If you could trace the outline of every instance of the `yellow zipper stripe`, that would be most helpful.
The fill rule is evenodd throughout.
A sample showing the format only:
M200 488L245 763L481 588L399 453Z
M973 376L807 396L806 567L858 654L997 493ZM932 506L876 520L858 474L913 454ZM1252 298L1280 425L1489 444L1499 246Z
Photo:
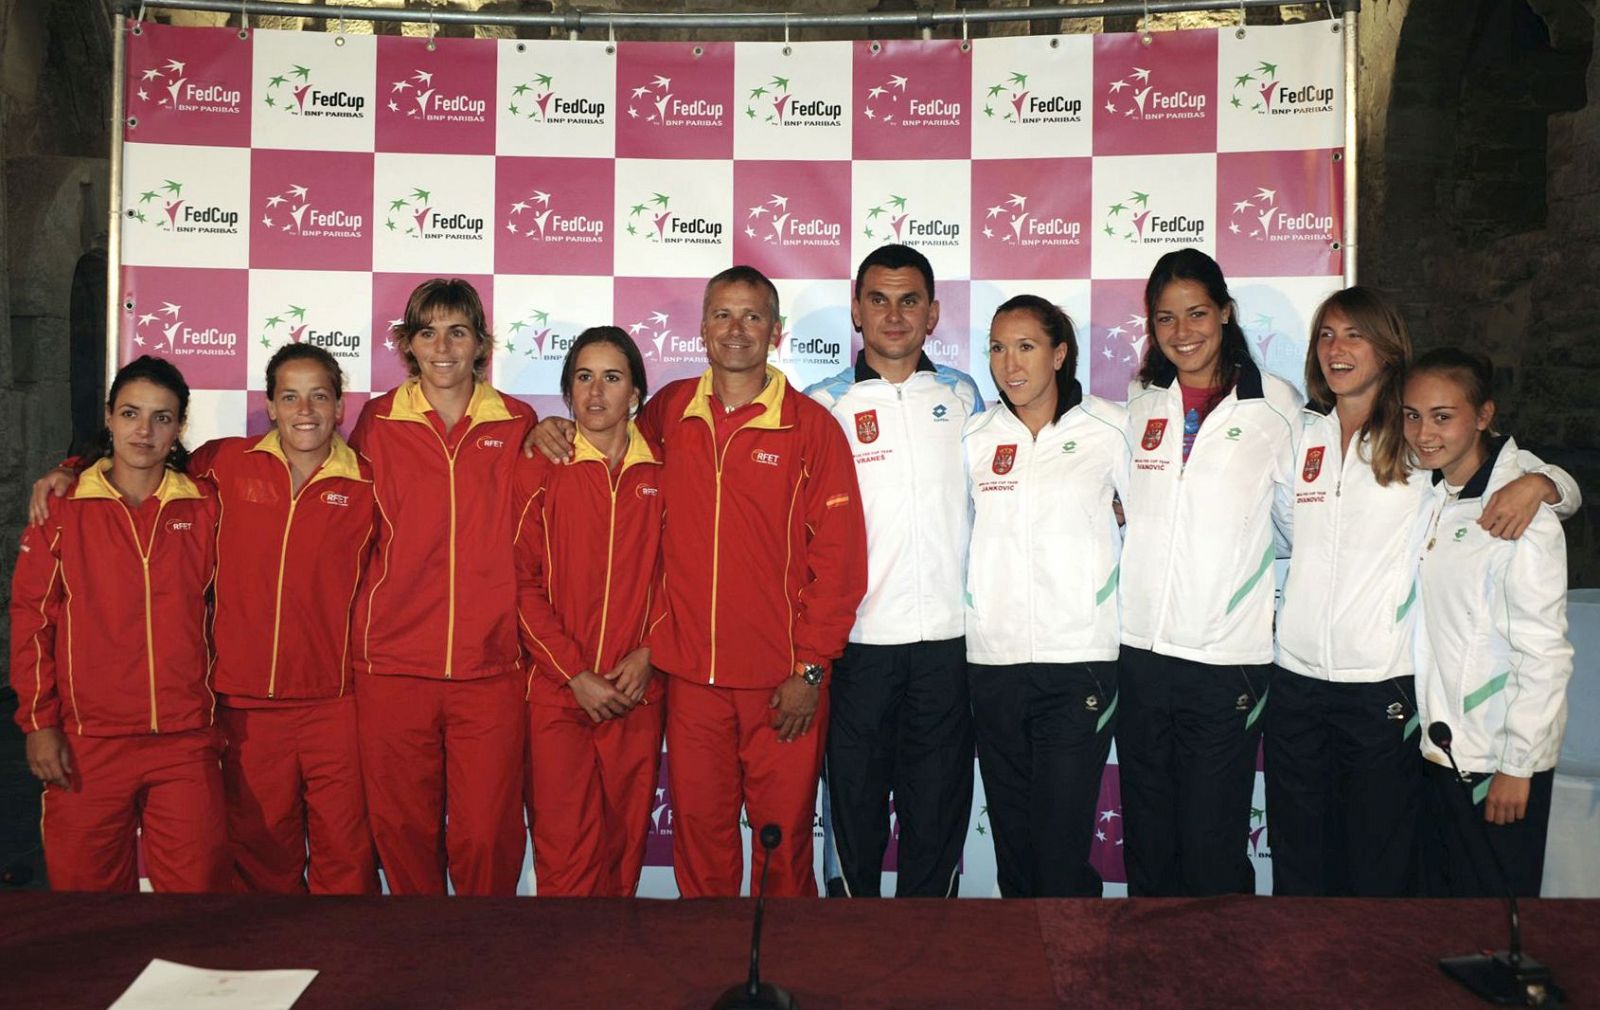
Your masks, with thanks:
M272 644L267 695L269 699L275 697L276 670L279 656L281 625L282 595L289 539L299 499L299 495L292 495L280 542L280 553L274 602Z
M608 469L607 476L610 500L605 578L603 586L601 615L594 667L595 673L603 673L600 669L608 620L614 550L617 496L617 487L621 477L621 471L613 478Z

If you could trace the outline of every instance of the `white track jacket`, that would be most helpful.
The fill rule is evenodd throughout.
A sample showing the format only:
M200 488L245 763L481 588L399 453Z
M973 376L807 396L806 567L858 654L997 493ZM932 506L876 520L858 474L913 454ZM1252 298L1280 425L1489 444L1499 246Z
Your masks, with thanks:
M1175 379L1169 386L1130 384L1127 429L1133 458L1124 506L1127 521L1121 573L1122 642L1129 646L1212 665L1265 664L1273 661L1274 559L1286 551L1286 540L1275 544L1274 527L1288 531L1296 422L1303 400L1290 384L1247 363L1236 385L1202 423L1186 465L1182 458L1183 418L1182 393Z
M962 594L969 529L961 451L961 432L968 418L984 409L980 392L969 375L921 358L916 372L899 387L881 378L858 356L856 365L808 388L806 393L831 412L844 429L852 451L866 520L869 582L848 641L859 644L892 645L959 638L964 630Z
M1338 415L1307 406L1302 413L1294 488L1292 555L1278 622L1278 663L1293 673L1339 683L1367 683L1414 675L1413 639L1417 600L1415 518L1434 489L1432 471L1413 471L1407 480L1380 487L1370 465L1370 439L1363 439L1349 456L1342 456ZM1531 452L1515 453L1520 469L1547 475L1561 491L1556 516L1571 516L1582 499L1576 484L1562 468L1545 466Z
M1114 661L1121 651L1117 592L1122 539L1112 507L1113 493L1125 494L1129 453L1124 406L1079 392L1080 401L1035 437L1004 403L996 403L969 422L962 441L974 517L967 584L966 641L969 662L994 665Z
M1555 767L1567 718L1566 690L1573 668L1573 650L1566 638L1567 565L1564 535L1554 511L1544 505L1519 541L1497 540L1477 525L1485 501L1494 491L1522 473L1514 442L1506 437L1458 495L1451 496L1442 480L1430 489L1419 523L1422 624L1418 637L1417 690L1422 726L1441 719L1452 728L1455 759L1464 771L1526 776ZM1423 735L1423 753L1429 760L1446 766L1449 760Z

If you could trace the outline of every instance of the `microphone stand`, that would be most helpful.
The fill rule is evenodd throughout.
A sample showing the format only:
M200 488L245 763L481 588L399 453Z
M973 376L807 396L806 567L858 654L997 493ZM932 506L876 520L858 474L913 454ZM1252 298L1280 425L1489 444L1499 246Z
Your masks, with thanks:
M763 862L753 923L749 974L746 982L732 986L714 1004L712 1010L798 1010L798 1005L786 990L770 982L761 982L759 965L761 936L764 913L764 900L768 869L772 852L781 840L781 830L776 824L767 824L759 831L759 839L764 851Z
M1507 872L1494 847L1483 819L1477 816L1471 794L1470 780L1462 773L1453 755L1451 729L1444 722L1433 722L1428 729L1429 738L1446 756L1467 797L1467 817L1475 821L1508 898L1509 949L1492 952L1442 958L1439 962L1441 969L1465 988L1488 1002L1504 1006L1561 1007L1566 994L1556 985L1548 968L1522 951L1519 906Z

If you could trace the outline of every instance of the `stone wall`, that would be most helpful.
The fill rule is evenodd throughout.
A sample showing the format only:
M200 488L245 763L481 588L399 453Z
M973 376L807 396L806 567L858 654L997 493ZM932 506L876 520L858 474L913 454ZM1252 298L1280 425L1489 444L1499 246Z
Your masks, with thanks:
M1577 475L1591 504L1566 525L1573 585L1600 585L1600 496L1600 342L1595 341L1600 300L1600 101L1600 63L1591 58L1598 37L1593 0L1479 0L1365 0L1362 22L1360 273L1363 281L1389 290L1401 302L1417 347L1461 345L1489 354L1496 366L1500 428Z

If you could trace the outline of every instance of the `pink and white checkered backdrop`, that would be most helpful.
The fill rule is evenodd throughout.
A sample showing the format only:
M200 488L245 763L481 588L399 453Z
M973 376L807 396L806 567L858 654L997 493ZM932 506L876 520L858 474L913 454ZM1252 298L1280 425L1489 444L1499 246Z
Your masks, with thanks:
M1161 252L1192 245L1215 255L1230 277L1245 329L1265 367L1299 384L1310 310L1341 282L1343 101L1341 36L1326 23L1165 33L1043 36L955 41L682 44L440 39L313 33L143 26L126 40L119 359L148 351L173 358L195 387L188 441L265 429L263 366L277 345L296 340L326 346L347 371L351 423L365 399L404 377L387 332L417 281L435 275L465 276L483 293L497 338L493 382L545 413L563 412L556 385L564 352L586 326L614 322L635 334L656 384L704 369L697 319L703 278L736 262L756 265L776 281L785 311L777 363L803 385L845 368L859 345L847 315L853 264L880 243L905 241L933 261L943 321L927 348L934 360L971 372L990 395L984 337L992 310L1010 295L1033 291L1059 302L1078 326L1084 388L1120 401L1145 341L1141 282ZM992 858L979 802L967 857L967 894L993 890ZM1112 788L1100 864L1111 881L1122 878Z

